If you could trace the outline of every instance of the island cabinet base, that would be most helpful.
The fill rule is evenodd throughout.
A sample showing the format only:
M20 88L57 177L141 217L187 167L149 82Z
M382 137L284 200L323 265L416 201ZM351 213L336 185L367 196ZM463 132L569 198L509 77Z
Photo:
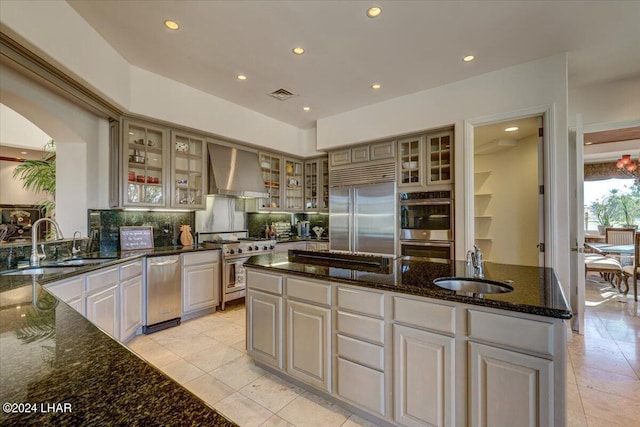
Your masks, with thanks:
M544 426L564 427L567 423L565 390L566 386L566 343L567 325L563 319L516 312L341 283L320 280L291 273L248 266L247 271L247 353L261 366L379 425L420 426Z

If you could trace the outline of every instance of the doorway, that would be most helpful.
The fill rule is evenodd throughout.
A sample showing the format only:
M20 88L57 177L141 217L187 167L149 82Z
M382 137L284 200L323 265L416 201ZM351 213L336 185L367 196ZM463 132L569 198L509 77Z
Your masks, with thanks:
M543 115L533 115L473 127L473 136L473 240L484 253L486 259L496 263L533 266L545 266L544 247L544 195L541 191L544 187L544 168Z

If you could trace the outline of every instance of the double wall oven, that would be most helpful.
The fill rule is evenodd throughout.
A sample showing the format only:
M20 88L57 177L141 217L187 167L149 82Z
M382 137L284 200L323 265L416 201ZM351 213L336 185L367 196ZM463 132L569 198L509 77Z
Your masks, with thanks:
M454 222L452 193L449 189L441 191L433 191L406 193L400 193L400 250L403 257L419 259L427 259L437 261L452 262L454 258L454 239L453 226Z

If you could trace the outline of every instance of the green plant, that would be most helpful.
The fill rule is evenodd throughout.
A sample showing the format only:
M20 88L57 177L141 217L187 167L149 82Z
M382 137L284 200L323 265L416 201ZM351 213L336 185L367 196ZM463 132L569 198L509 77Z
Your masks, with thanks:
M13 170L13 177L21 180L24 189L36 192L44 192L51 198L45 199L38 203L44 210L45 217L54 217L55 207L56 175L56 163L55 142L52 140L43 146L43 155L41 160L25 160Z
M590 207L592 211L596 217L599 225L607 227L612 225L613 208L609 201L607 196L600 201L596 201L592 203Z
M640 198L630 194L626 194L619 196L619 201L621 217L624 226L631 226L635 225L635 220L640 214Z

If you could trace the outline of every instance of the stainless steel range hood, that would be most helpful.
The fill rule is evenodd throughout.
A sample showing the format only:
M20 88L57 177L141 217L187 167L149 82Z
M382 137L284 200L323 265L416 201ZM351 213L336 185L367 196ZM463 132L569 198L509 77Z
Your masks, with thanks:
M268 197L262 177L258 157L256 153L213 143L208 143L209 155L209 189L208 194L218 194L232 196L266 198Z

